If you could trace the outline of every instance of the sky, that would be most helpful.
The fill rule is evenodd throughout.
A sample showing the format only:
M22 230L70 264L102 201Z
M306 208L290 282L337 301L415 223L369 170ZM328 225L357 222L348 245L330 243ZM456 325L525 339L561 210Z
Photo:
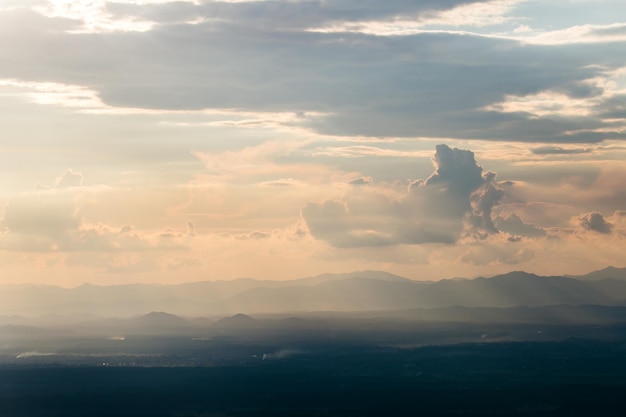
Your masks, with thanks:
M623 0L384 0L169 1L165 0L0 0L0 284L38 283L71 287L86 282L100 285L145 282L169 284L246 277L281 280L332 272L383 270L419 280L493 275L517 269L544 275L584 273L609 266L626 267L626 4Z

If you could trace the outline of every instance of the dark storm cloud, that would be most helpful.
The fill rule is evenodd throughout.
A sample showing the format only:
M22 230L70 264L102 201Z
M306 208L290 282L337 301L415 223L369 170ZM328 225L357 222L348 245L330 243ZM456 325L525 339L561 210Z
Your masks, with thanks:
M434 160L435 170L428 179L411 181L408 192L397 201L376 193L360 193L360 188L344 201L329 200L323 203L309 203L302 211L302 215L312 235L337 247L383 246L396 244L453 243L463 236L481 237L498 232L491 219L491 210L503 196L503 192L495 183L495 173L485 171L476 163L473 152L449 147L445 145L437 145Z
M597 114L583 116L551 115L538 117L524 112L510 113L484 110L510 96L523 96L550 90L576 97L596 98L603 107L602 88L585 82L625 65L626 44L618 42L551 46L530 45L511 40L452 33L422 33L409 36L378 36L355 33L313 33L303 29L335 23L423 16L464 3L451 1L335 2L276 2L173 4L136 6L108 5L119 15L141 17L139 12L151 14L142 18L178 22L206 18L196 24L158 24L152 31L91 34L66 33L59 29L59 19L45 19L34 13L20 12L18 20L32 31L18 31L0 39L0 77L84 85L96 90L107 104L115 106L180 110L211 108L230 108L254 111L325 112L329 116L304 120L305 125L321 133L342 135L442 137L563 143L597 142L625 137L618 125L612 132ZM17 14L5 11L0 17L0 26L14 22ZM607 103L605 112L613 114L621 108Z

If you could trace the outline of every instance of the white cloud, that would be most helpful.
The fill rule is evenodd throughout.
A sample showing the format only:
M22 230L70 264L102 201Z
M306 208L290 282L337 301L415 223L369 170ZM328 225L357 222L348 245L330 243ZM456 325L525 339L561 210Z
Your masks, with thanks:
M101 109L107 107L101 100L97 92L85 86L73 85L51 82L40 82L26 81L14 79L0 79L0 86L4 86L15 87L23 91L28 100L36 104L56 106L80 109Z
M513 32L522 35L511 36L512 39L516 39L528 44L543 45L591 44L596 43L618 43L626 41L626 23L620 22L606 25L596 25L588 24L571 26L563 29L543 31L533 31Z
M124 31L122 32L135 31L141 32L150 30L153 26L155 22L137 20L132 18L115 18L107 9L108 0L48 0L46 5L32 7L34 10L43 15L49 17L57 17L75 20L81 22L81 28L69 31L72 33L94 33ZM144 4L157 3L146 1L133 2L140 5Z
M495 111L505 113L512 113L523 112L531 114L533 118L538 118L546 116L582 117L591 115L594 107L600 103L600 98L596 97L588 98L573 98L564 93L552 91L543 91L538 93L523 96L506 95L503 102L493 104L483 108L488 111Z

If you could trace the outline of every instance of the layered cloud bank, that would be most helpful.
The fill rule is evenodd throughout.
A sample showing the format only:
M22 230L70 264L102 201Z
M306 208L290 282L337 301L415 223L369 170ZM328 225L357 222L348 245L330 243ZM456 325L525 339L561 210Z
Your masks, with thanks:
M65 93L65 105L82 106L92 110L197 111L212 109L235 109L248 112L293 112L304 116L290 123L325 134L410 137L419 136L539 142L590 143L625 137L623 116L626 22L615 21L622 2L561 2L558 8L545 1L531 3L520 0L397 2L374 4L317 1L193 2L76 2L43 0L3 7L0 23L6 34L0 42L4 64L0 73L3 83L26 88L39 103L62 98L63 92L80 91L80 101ZM570 22L557 14L562 11L594 12L587 21ZM547 25L545 12L553 14L554 21ZM306 113L324 115L306 118ZM395 32L384 29L396 26Z
M284 278L327 271L385 269L416 278L498 273L513 265L541 274L582 272L612 264L624 267L622 248L626 223L626 149L623 144L626 127L626 11L623 0L565 1L484 0L359 2L355 1L106 1L31 0L1 2L0 13L0 106L5 116L0 140L1 274L7 282L50 281L69 285L81 282L176 281L247 276Z
M351 173L329 169L325 174L299 170L300 178L259 182L259 176L283 175L285 169L297 174L300 166L283 165L268 161L254 166L254 181L244 181L244 177L212 172L177 190L169 190L121 189L86 185L81 173L69 169L49 186L12 197L4 208L0 246L9 266L20 272L48 270L90 276L113 282L139 279L172 281L254 275L255 269L262 268L264 277L335 267L355 268L364 265L401 271L420 271L416 278L437 278L458 270L495 271L515 265L549 271L564 267L565 260L576 254L573 271L597 261L620 264L620 247L626 240L626 215L620 210L605 215L596 211L586 212L587 208L602 205L602 197L577 210L575 202L557 198L562 203L526 199L543 195L527 183L498 179L496 173L480 167L473 152L438 144L431 161L435 168L426 178L389 182L362 176L350 179ZM27 266L16 260L14 253L37 262ZM149 201L133 206L144 197Z

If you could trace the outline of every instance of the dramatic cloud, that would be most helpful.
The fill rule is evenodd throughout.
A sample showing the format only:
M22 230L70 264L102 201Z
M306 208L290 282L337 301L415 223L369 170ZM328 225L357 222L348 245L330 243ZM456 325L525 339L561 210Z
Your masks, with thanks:
M81 94L65 95L66 105L160 111L195 111L213 109L304 114L310 112L326 116L284 123L299 125L323 134L504 140L563 143L599 142L606 139L624 139L625 123L621 116L612 117L620 107L619 71L626 67L626 44L609 37L604 42L576 45L532 45L507 36L442 29L477 26L481 16L498 16L485 21L495 26L511 20L523 21L525 16L510 17L518 1L437 1L415 2L401 0L381 3L308 1L127 3L104 1L72 8L66 5L49 8L6 10L0 14L0 21L16 33L0 38L1 78L36 82L45 78L48 86L71 86ZM310 32L314 28L332 28L347 24L384 22L401 28L405 20L440 28L391 37L359 32ZM139 30L122 30L133 22L152 22ZM33 31L21 31L7 21L18 21ZM598 27L596 31L618 32L618 28ZM103 32L97 37L85 32L90 29ZM46 68L37 63L46 56Z
M497 232L491 218L492 209L503 196L503 191L495 183L495 173L485 171L476 163L473 152L449 147L445 145L437 145L434 161L435 171L428 179L411 181L408 192L393 199L372 188L369 192L365 184L342 201L329 200L323 203L309 203L302 211L302 215L312 235L338 247L382 246L404 244L443 243L452 244L464 234L481 237Z

